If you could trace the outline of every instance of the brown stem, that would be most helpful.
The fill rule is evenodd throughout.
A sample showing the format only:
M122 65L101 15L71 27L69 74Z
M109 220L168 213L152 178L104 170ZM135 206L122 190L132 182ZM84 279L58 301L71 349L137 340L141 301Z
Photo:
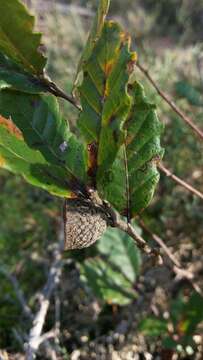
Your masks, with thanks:
M146 225L142 219L140 217L139 223L142 229L151 236L152 239L162 248L165 253L170 259L174 265L180 268L181 266L180 262L176 258L171 252L170 249L169 249L161 238L150 230Z
M188 124L199 137L203 140L203 131L198 128L194 123L192 119L188 116L170 99L169 95L162 91L158 86L154 80L149 73L149 71L142 66L139 62L137 62L137 66L140 70L146 77L150 82L156 90L159 95L163 98L174 111L176 113Z
M150 248L145 241L135 230L130 224L120 220L116 225L117 227L128 234L136 242L137 246L147 254L151 254L157 256L158 254L157 250L153 249Z
M138 248L142 250L146 254L152 256L156 259L158 265L162 265L163 263L171 269L176 275L178 279L183 278L188 280L191 284L194 289L201 294L201 290L198 285L194 281L194 274L189 271L189 270L182 268L181 264L178 260L160 237L152 232L145 224L143 220L139 216L139 223L142 229L151 236L152 239L159 245L159 249L156 249L147 244L147 242L139 235L131 224L122 220L116 210L114 210L108 202L105 201L103 209L111 220L108 224L119 229L128 234L135 242ZM164 259L163 254L164 252L171 261L172 265L168 265Z
M64 99L73 105L77 110L81 111L81 108L77 103L76 99L71 95L66 94L63 90L56 85L53 81L49 80L49 78L48 77L44 77L40 79L40 83L45 86L48 91L57 97L63 98Z
M111 219L111 223L110 225L119 229L128 234L134 241L139 249L141 249L146 255L155 257L156 260L158 264L162 264L163 262L162 258L159 252L159 250L150 247L143 238L139 235L131 224L122 220L117 212L106 202L106 206L103 210L108 213Z
M197 196L203 200L203 194L199 191L197 190L193 187L178 177L169 170L161 163L158 166L161 171L168 177L169 177L177 183L182 186L186 189L193 194Z

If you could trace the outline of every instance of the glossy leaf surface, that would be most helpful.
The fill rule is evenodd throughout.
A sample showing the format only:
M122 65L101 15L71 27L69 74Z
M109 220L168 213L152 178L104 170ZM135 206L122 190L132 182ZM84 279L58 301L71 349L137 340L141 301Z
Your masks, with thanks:
M159 174L157 168L157 163L163 155L163 150L160 145L160 138L163 127L157 116L154 105L148 102L142 86L136 82L133 85L131 91L133 95L133 103L130 114L125 124L125 128L126 136L125 143L120 149L117 157L111 168L104 173L98 180L98 186L101 196L106 199L122 214L131 218L144 209L148 205L152 198L159 179Z
M86 175L86 154L83 146L70 131L67 123L61 116L56 98L46 95L42 96L34 95L26 95L19 92L6 90L0 92L0 114L6 118L11 118L12 120L22 133L25 141L29 147L35 150L39 150L46 160L48 162L63 169L65 173L64 179L70 183L74 187L79 181L84 182Z
M20 131L13 123L10 119L6 119L0 116L0 167L21 175L30 183L43 189L46 190L55 195L66 197L70 195L70 191L68 187L68 184L65 179L66 171L57 166L49 165L39 151L30 149L23 139L22 133Z

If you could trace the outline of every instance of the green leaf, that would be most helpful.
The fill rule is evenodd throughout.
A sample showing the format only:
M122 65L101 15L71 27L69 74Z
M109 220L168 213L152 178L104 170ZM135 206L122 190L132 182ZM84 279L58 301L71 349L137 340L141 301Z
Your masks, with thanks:
M88 283L89 287L91 287L95 295L101 299L109 304L125 305L129 303L136 298L136 293L132 289L131 284L122 273L118 271L113 267L100 258L95 258L86 260L83 264L80 264L80 268L81 278Z
M154 317L147 317L140 322L138 326L139 330L146 336L153 336L151 337L163 336L167 334L167 321L163 319L159 319Z
M203 105L203 97L201 92L200 92L189 83L185 81L180 81L175 83L175 89L177 94L182 97L187 99L187 100L190 104L194 106L198 106L202 107Z
M86 45L82 53L79 63L76 75L76 79L74 83L74 87L78 85L79 77L80 72L81 72L84 65L87 61L91 55L94 47L95 47L97 42L100 37L103 27L106 16L107 15L110 3L110 0L99 0L99 4L97 9L97 13L94 20Z
M40 151L48 163L59 166L66 172L65 178L73 185L79 181L84 182L86 178L86 153L84 147L70 131L67 123L61 116L56 98L50 95L45 95L41 96L37 95L28 95L15 91L4 90L0 92L0 114L6 118L10 118L21 131L26 142L30 148Z
M160 137L163 127L157 116L154 105L148 102L144 92L143 88L139 83L135 82L132 87L133 97L134 99L130 114L125 124L126 138L125 143L120 149L116 159L111 168L98 177L97 184L100 195L107 200L122 214L131 218L148 206L152 198L159 179L159 174L157 168L157 163L163 155L163 150L160 145Z
M171 350L177 349L178 341L176 341L170 337L167 337L163 339L162 342L162 346L166 349L173 349Z
M122 30L118 24L109 20L104 25L101 35L88 60L83 66L83 70L84 78L82 84L79 88L81 103L83 111L81 112L78 123L81 132L84 137L87 144L94 144L94 151L96 160L91 169L93 174L97 169L98 177L105 170L110 167L114 160L119 148L123 141L122 125L126 119L131 106L131 96L128 94L127 87L132 67L137 54L129 52L130 39Z
M41 34L37 33L33 33L34 21L34 17L30 15L23 4L18 0L0 0L0 12L1 16L0 29L0 51L2 52L27 71L32 74L38 75L43 74L43 70L46 64L46 60L44 56L39 52L39 48L41 44Z
M40 80L28 73L23 70L20 66L16 64L10 59L6 56L0 52L0 90L8 88L19 90L23 92L35 94L37 93L46 92L46 88L40 82Z
M191 295L191 296L188 303L186 304L185 311L185 317L187 318L188 322L188 324L185 330L186 332L186 334L190 334L192 335L196 329L197 325L201 322L203 322L203 297L199 294L195 292Z
M62 169L60 167L48 164L39 151L30 149L24 141L21 133L14 125L11 120L0 117L0 167L21 175L30 183L43 189L46 190L55 195L66 197L70 196L70 190L67 181L65 180L66 172Z
M185 302L183 297L181 296L175 301L172 303L171 310L171 315L174 323L181 333L188 336L194 334L195 331L198 324L203 321L203 297L199 294L195 292L191 294L191 296L187 302Z
M126 277L130 282L134 283L139 272L141 264L141 260L140 253L134 242L132 240L126 233L122 232L118 229L108 229L104 234L98 243L97 247L101 254L104 255L108 263L114 265L120 269L120 270Z
M80 265L82 279L86 281L95 294L104 301L110 304L115 304L124 305L129 303L136 298L136 294L133 289L140 266L140 253L132 241L127 235L116 229L108 229L103 236L97 245L101 256L91 259L87 259L82 263Z

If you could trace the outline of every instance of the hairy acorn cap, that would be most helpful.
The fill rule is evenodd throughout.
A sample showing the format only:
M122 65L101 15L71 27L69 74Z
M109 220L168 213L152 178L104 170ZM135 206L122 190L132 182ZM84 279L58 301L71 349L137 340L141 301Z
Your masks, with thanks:
M64 219L65 241L65 250L80 249L88 247L97 241L103 234L107 227L107 223L105 215L98 206L90 202L85 201L80 199L69 199L65 201L64 212Z

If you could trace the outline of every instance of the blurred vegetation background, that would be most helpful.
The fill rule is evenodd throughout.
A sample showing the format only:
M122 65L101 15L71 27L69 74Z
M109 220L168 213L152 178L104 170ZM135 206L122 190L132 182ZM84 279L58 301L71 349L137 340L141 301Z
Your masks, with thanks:
M142 257L129 239L122 237L120 233L110 230L98 244L89 249L65 254L65 262L62 282L58 291L61 301L61 334L58 346L59 359L108 359L112 360L143 359L203 359L202 343L203 323L203 300L194 290L189 283L170 272L167 266L153 266ZM21 359L22 349L21 337L30 327L30 322L23 313L11 281L5 274L13 274L18 281L31 308L37 309L37 293L44 284L47 274L47 268L50 262L52 247L58 236L58 226L62 212L62 201L28 185L21 178L0 170L0 349L4 350L17 359ZM110 17L119 20L132 36L133 45L138 54L140 62L148 68L161 89L172 95L180 107L193 118L195 123L203 130L203 0L124 0L112 0ZM37 17L36 28L43 32L44 48L49 58L47 71L52 79L70 94L78 61L86 39L97 5L97 1L73 0L24 0L26 4ZM153 202L143 215L145 221L164 241L185 267L191 270L195 275L195 282L201 287L203 283L203 203L197 198L162 175L161 180ZM203 146L188 127L172 112L137 69L136 76L144 85L148 98L157 105L159 117L166 124L162 142L165 152L164 163L177 175L203 192ZM72 106L60 101L64 115L74 127L77 114ZM48 315L47 330L54 324L54 299ZM151 243L151 237L141 233ZM45 358L42 352L38 359Z

